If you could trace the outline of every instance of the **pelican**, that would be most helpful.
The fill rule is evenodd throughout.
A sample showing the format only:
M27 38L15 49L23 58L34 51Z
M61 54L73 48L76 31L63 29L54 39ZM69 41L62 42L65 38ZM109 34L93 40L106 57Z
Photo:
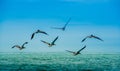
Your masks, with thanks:
M40 41L46 44L50 47L53 47L51 46L56 45L55 42L58 38L58 36L50 43L42 40Z
M104 41L102 39L98 37L91 34L91 35L84 38L81 42L83 42L88 38L93 38L97 39L101 41Z
M32 40L35 34L41 33L47 35L49 35L45 32L40 30L38 30L32 34L31 39Z
M53 27L51 28L55 29L59 29L63 31L65 31L66 27L70 21L72 19L70 18L69 18L65 25L61 28Z
M12 48L16 47L17 48L20 50L24 49L25 48L24 45L29 43L27 42L25 42L25 44L24 42L22 46L16 45L15 44Z
M72 53L74 54L72 55L76 55L81 54L80 52L84 49L86 48L86 44L85 46L76 52L71 51L67 50L65 51Z

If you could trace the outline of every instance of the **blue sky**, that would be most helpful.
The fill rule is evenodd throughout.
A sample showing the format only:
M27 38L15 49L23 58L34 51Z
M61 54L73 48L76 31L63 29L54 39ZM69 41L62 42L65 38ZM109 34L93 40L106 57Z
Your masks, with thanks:
M68 0L1 0L0 3L0 52L42 52L47 51L47 52L51 51L54 52L60 51L71 50L75 51L81 48L85 45L87 45L87 48L82 52L84 53L88 52L89 53L100 53L98 52L107 53L115 53L120 52L120 33L119 35L120 29L120 12L119 5L120 1L118 0ZM103 42L98 41L100 40L93 39L89 39L85 42L81 44L81 40L85 37L91 34L93 34L100 37L105 41ZM47 45L43 44L40 40L45 40L49 42L50 42L57 36L59 36L59 38L56 42L56 46L51 47L53 48L48 48ZM64 25L69 18L70 17L72 18L70 22L67 27L65 32L59 30L51 29L51 27L56 26L60 27ZM16 44L20 45L24 43L24 42L28 41L30 43L26 45L26 49L22 51L20 51L17 49L11 49L12 46ZM30 38L32 33L37 30L38 29L48 32L49 36L43 35L44 34L39 34L35 35L35 37L31 42Z

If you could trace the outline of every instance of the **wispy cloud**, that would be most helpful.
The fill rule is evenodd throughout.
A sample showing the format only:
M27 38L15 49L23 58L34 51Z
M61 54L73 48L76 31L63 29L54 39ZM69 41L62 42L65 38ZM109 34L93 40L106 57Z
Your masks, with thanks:
M108 2L110 0L62 0L61 1L70 2L74 2L87 3L99 3Z

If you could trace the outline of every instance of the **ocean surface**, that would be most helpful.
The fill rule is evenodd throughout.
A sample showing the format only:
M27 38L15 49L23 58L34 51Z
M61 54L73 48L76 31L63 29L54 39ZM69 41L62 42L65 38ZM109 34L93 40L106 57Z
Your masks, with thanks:
M48 52L46 53L0 53L0 71L31 71L29 70L34 71L120 71L120 54L83 54L76 56L71 55L73 54L65 53Z

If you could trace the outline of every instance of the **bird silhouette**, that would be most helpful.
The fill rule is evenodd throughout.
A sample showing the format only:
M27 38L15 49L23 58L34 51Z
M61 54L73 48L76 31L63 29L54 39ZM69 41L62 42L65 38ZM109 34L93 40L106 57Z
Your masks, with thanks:
M84 49L86 48L86 44L85 46L76 52L71 51L67 50L65 51L72 53L74 54L72 55L76 55L75 56L82 53L79 53Z
M65 31L66 27L70 21L71 19L70 17L64 26L60 28L56 27L51 27L54 29L61 29L59 30Z
M54 46L52 45L57 45L55 43L58 38L58 36L50 43L42 40L40 41L46 44L50 47Z
M84 38L81 42L83 42L88 38L93 38L97 39L101 41L104 41L102 39L98 37L91 34L91 35Z
M32 34L31 39L32 40L35 34L41 33L47 35L49 35L45 32L40 30L38 30Z
M22 46L16 45L15 45L11 48L15 48L15 47L19 49L20 50L24 49L25 48L24 45L29 43L27 42L25 42L25 44L24 42Z

